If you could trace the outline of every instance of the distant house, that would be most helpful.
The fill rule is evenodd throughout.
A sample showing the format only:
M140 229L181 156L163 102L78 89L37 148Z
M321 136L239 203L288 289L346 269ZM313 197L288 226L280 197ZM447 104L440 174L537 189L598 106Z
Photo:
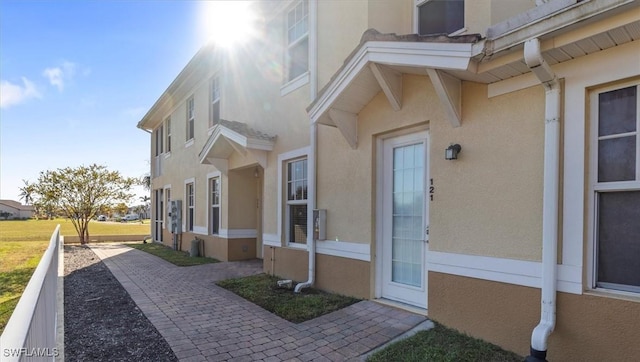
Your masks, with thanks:
M10 215L6 217L1 217L1 219L15 219L32 218L35 210L32 205L23 205L17 201L9 200L0 200L0 214L9 213Z

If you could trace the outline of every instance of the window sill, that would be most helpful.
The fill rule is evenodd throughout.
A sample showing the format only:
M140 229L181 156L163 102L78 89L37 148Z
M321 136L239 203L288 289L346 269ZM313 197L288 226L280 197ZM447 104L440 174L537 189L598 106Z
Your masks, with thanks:
M303 74L283 85L280 90L281 96L282 96L286 95L303 86L308 83L309 83L310 79L310 72L308 71Z
M597 297L601 297L617 299L627 301L636 302L640 302L640 293L629 292L609 289L599 288L597 289L591 289L585 290L584 294Z
M296 249L306 250L307 248L307 244L295 243L288 242L287 245L287 247L290 247Z
M171 152L169 152L171 151L167 152L164 154L164 158L167 159L171 157Z
M185 148L187 148L193 145L194 144L194 140L192 137L191 139L185 142Z

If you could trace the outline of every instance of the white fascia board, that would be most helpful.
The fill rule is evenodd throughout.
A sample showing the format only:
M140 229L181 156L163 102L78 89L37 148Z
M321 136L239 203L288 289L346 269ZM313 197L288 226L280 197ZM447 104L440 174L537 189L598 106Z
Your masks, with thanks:
M541 277L542 262L482 256L430 251L427 256L427 267L429 271L499 282L536 288L540 288L542 284ZM557 279L559 291L575 294L582 294L583 290L582 281L582 267L562 264L557 264L558 274Z
M586 1L577 2L572 6L564 7L559 11L551 13L544 17L495 37L485 42L485 51L487 56L492 56L503 51L507 51L515 46L523 43L527 40L534 38L539 38L559 30L563 29L580 22L591 19L597 16L625 5L632 4L636 0L584 0Z
M219 125L220 131L220 135L228 139L229 140L234 142L241 146L246 148L247 146L247 137L244 136L232 130L221 125Z
M247 141L246 147L249 149L253 149L267 151L271 151L273 150L274 142L267 140L251 138L248 138Z
M339 71L336 78L308 112L312 123L317 122L326 112L369 62L381 63L387 65L458 70L467 70L471 63L473 44L469 43L435 43L421 42L371 41L365 43L352 57L346 65Z

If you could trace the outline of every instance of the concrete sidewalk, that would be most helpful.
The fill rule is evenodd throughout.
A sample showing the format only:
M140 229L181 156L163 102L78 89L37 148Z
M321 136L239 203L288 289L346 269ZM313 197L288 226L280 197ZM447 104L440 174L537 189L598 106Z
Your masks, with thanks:
M262 261L225 262L188 267L178 267L150 254L121 245L96 244L90 247L103 261L128 292L141 310L154 325L169 344L177 357L182 361L337 361L356 360L362 355L404 333L426 320L425 317L369 301L362 301L336 312L299 324L289 322L216 285L215 281L262 273Z

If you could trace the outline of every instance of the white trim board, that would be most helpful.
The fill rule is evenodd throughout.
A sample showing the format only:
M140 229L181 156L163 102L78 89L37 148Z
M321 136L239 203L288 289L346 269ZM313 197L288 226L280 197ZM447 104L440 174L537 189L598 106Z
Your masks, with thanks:
M275 234L269 234L263 233L262 236L263 245L265 246L282 247L282 243L281 243L279 235Z
M208 235L208 231L207 227L199 226L194 225L192 233L194 234L203 235Z
M427 256L427 269L430 271L499 282L537 288L541 288L541 262L528 261L493 257L460 254L430 251ZM558 265L558 277L557 281L558 291L581 295L583 291L582 282L582 266Z
M229 239L252 238L257 238L257 233L256 229L226 229L220 228L218 235L218 237Z
M334 241L328 240L326 241L316 241L316 252L319 254L328 255L371 262L370 244L340 241Z

